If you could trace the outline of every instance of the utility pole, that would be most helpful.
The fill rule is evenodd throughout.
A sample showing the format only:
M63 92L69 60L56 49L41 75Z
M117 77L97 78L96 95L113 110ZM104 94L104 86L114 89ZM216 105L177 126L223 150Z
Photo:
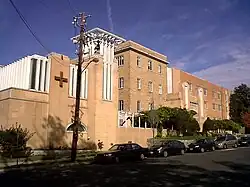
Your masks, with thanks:
M77 150L78 132L78 127L79 127L81 123L80 118L80 102L81 86L82 68L83 60L84 62L83 55L83 49L84 45L86 45L85 35L85 31L86 19L88 16L87 17L84 13L80 13L79 16L80 17L74 17L74 19L73 23L75 27L78 26L80 27L80 35L78 41L79 45L78 54L78 61L77 78L76 93L75 110L75 114L74 119L72 144L71 157L71 161L75 161L76 159ZM78 19L80 19L80 24L77 23Z

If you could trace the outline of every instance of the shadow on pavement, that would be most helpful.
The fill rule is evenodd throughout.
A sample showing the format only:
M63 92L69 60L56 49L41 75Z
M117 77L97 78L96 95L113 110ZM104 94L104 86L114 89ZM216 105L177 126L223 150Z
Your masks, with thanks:
M38 166L30 169L5 171L5 173L0 174L0 182L9 186L15 186L19 185L29 187L33 186L40 187L58 186L62 187L67 186L73 187L96 186L115 186L119 187L134 186L149 186L153 187L164 186L239 186L249 186L250 177L250 165L242 165L234 163L222 162L216 164L221 164L226 166L233 170L233 172L225 171L211 171L195 166L185 165L180 162L172 163L170 164L153 162L151 163L131 163L115 165L82 165L84 164L59 166L51 165L45 165L41 167Z

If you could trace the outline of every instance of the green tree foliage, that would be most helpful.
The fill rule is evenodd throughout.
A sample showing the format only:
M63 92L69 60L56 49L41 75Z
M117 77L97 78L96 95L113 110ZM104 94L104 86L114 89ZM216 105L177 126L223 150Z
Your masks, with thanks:
M30 133L27 129L23 129L20 124L6 129L1 128L0 133L0 143L3 152L7 153L12 156L13 153L16 152L23 151L27 149L27 143L30 138L34 135L34 133Z
M215 131L220 130L224 131L229 130L234 132L238 132L241 127L241 125L231 120L213 120L209 118L207 118L203 125L203 132L206 133L209 131Z
M196 119L194 117L196 114L196 112L191 110L192 111L189 111L185 109L177 108L161 107L156 110L146 111L142 112L144 117L148 123L150 123L152 128L152 123L154 128L157 128L157 136L160 137L162 136L162 132L163 128L168 128L177 130L179 133L192 135L197 132L200 128L198 123Z
M241 84L241 85L235 88L234 89L233 94L230 95L230 118L235 122L243 125L243 115L248 112L250 111L250 87L249 87L245 84Z

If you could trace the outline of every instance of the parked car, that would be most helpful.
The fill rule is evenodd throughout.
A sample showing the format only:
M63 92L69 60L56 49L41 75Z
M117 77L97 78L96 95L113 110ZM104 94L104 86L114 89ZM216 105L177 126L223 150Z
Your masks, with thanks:
M188 147L188 151L191 152L202 152L202 153L206 151L214 151L216 146L214 140L209 139L207 138L203 138L205 139L200 139L195 142L196 143L191 143Z
M250 144L250 136L246 136L242 137L238 140L239 144L239 146L249 146Z
M97 155L95 158L95 162L98 163L102 163L113 162L117 163L125 161L135 161L144 160L148 155L148 149L146 148L144 148L139 145L135 143L126 143L124 144L116 144L111 147L108 151L99 153Z
M159 144L161 145L156 145L152 146L149 150L150 156L162 156L166 157L170 155L174 155L181 154L181 155L185 154L186 150L186 147L184 143L180 141L176 140L169 140L169 141Z
M226 149L230 147L236 147L234 148L238 147L238 141L236 137L234 135L230 134L225 134L227 135L220 136L215 139L215 144L217 149Z

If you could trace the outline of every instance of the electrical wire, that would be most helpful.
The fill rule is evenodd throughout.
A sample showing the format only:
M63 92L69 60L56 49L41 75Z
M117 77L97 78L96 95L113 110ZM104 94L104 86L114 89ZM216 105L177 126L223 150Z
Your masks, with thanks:
M70 0L67 0L68 3L70 8L74 15L77 15L77 13L75 9L73 7Z
M32 35L43 48L49 53L51 53L51 52L41 41L32 30L31 26L29 25L27 21L17 7L12 0L9 0L11 4L15 10L22 21L25 25ZM55 58L52 55L51 57L55 60L60 64L64 66L66 65L63 64Z

